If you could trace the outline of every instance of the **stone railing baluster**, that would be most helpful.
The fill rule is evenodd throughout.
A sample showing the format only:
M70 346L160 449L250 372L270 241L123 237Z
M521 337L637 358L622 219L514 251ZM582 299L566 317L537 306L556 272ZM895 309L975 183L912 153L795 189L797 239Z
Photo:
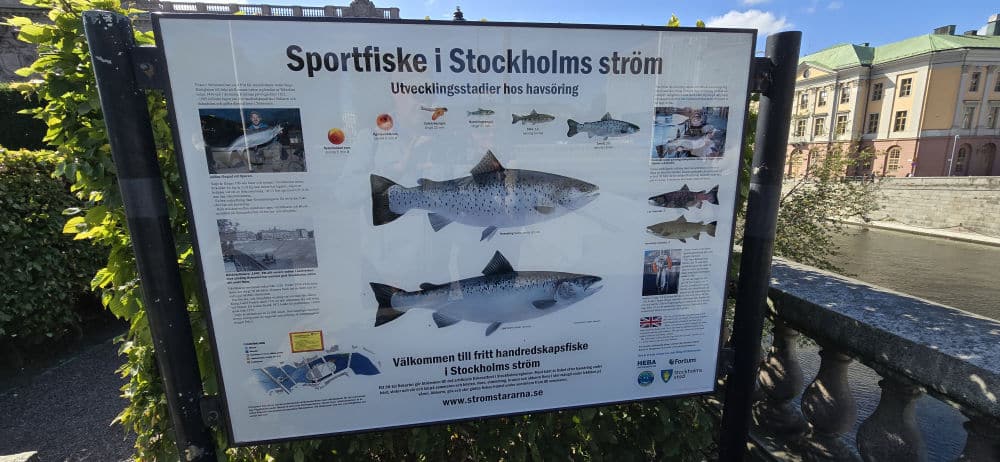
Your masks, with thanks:
M848 366L852 361L851 357L829 348L824 347L819 353L821 360L820 368L815 379L804 391L801 402L802 413L811 426L811 431L805 442L805 448L815 460L844 461L859 461L860 457L844 439L844 435L852 428L857 416L857 408L848 383Z
M867 462L893 462L897 461L916 462L925 462L927 457L926 447L915 420L915 401L924 394L924 388L910 380L892 373L876 370L884 377L878 383L881 388L880 401L872 415L861 424L857 436L857 443L862 459Z
M801 391L803 383L803 374L798 360L797 341L800 334L786 325L782 320L776 319L772 330L773 336L772 344L758 374L758 389L761 397L754 407L755 424L771 433L791 437L803 434L807 428L805 421L793 401Z
M962 462L1000 462L1000 421L967 410L962 412L969 420L963 425L967 433L967 440L962 454L957 461Z

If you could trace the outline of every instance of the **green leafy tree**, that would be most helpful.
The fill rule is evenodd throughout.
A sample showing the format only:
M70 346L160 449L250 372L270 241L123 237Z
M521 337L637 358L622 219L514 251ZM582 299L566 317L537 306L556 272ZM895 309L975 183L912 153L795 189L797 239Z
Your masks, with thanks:
M34 113L48 125L45 142L57 147L58 163L54 171L72 183L73 191L88 204L85 213L71 219L65 229L79 239L88 239L107 248L109 255L106 266L96 273L90 285L102 293L102 301L114 314L129 321L129 332L121 338L121 351L127 358L119 372L130 380L122 390L129 403L116 420L137 433L135 457L138 461L177 460L161 378L156 366L138 278L85 40L82 29L82 11L100 9L133 16L140 13L109 0L22 0L29 5L45 8L52 23L36 23L26 18L11 18L8 23L20 29L19 39L37 45L40 58L18 74L39 79L38 83L19 84L21 91L39 97L46 105ZM657 401L524 416L491 419L298 442L226 449L223 454L231 460L260 461L354 460L365 461L508 460L516 461L581 460L643 461L648 460L703 460L712 450L713 421L697 399ZM194 261L186 212L162 94L150 93L148 102L174 236L206 393L218 393L203 314L195 293ZM151 33L135 32L139 44L153 44ZM224 436L218 432L218 447L225 448Z

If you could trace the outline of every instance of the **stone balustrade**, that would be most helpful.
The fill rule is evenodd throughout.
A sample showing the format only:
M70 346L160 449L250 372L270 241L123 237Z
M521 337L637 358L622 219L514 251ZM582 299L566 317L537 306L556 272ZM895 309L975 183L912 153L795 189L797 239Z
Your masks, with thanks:
M963 425L968 437L959 461L1000 462L1000 322L809 267L776 259L772 269L770 316L773 322L771 346L759 372L757 401L754 407L753 439L769 453L782 460L923 462L929 458L924 439L915 421L915 401L925 394L956 407L969 420ZM856 424L857 411L846 373L851 362L855 360L879 374L881 394L876 410L857 428L856 445L847 444L847 434ZM809 384L805 386L798 348L803 335L815 341L821 349L819 371Z

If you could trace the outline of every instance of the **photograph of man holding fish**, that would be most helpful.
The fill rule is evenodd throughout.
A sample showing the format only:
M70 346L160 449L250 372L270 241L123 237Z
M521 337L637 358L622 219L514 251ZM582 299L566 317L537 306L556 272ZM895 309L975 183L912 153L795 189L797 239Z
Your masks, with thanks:
M217 174L282 172L301 172L306 170L302 136L302 127L299 109L262 109L199 109L206 156L210 172Z

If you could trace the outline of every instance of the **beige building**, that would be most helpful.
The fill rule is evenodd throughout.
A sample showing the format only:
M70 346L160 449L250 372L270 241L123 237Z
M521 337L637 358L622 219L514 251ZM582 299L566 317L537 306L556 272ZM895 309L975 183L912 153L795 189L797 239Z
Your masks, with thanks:
M800 58L789 142L787 175L801 176L827 152L835 150L852 153L871 150L876 155L869 164L850 168L846 175L918 176L1000 175L1000 160L997 153L1000 140L1000 15L993 15L983 31L954 35L954 25L940 28L931 33L880 46L840 44Z

